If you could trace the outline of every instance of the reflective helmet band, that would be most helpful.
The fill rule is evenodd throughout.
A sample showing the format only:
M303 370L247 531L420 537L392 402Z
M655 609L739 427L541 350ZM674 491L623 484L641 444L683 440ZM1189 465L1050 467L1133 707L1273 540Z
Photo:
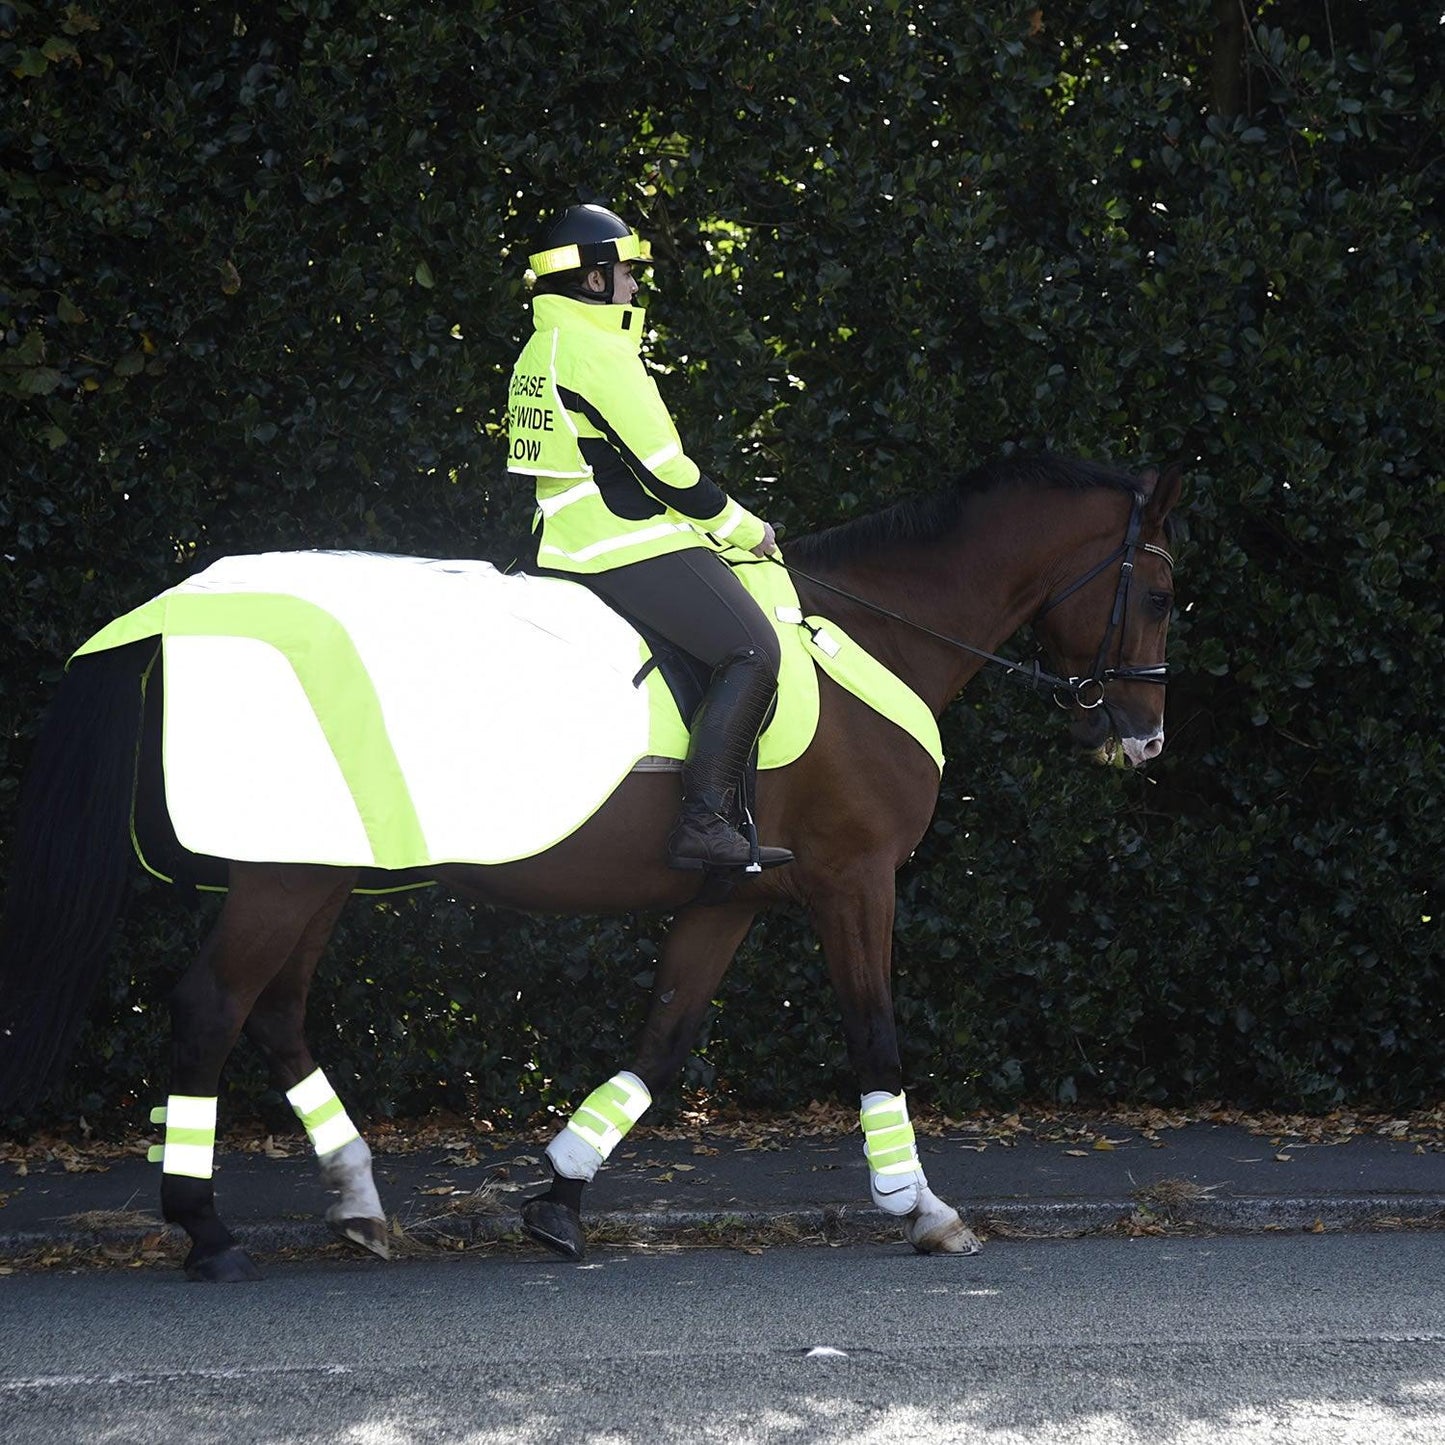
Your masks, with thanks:
M612 240L566 245L530 255L527 260L530 268L538 277L614 262L639 260L645 262L652 260L650 244L634 233ZM585 260L583 254L584 246L589 254Z

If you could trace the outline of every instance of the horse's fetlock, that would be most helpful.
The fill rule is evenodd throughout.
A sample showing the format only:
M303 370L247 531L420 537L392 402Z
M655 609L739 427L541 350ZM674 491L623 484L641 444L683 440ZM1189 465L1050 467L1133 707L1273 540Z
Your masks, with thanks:
M200 1220L215 1215L213 1179L202 1179L166 1173L162 1180L161 1197L163 1218L169 1223L184 1224L187 1219Z

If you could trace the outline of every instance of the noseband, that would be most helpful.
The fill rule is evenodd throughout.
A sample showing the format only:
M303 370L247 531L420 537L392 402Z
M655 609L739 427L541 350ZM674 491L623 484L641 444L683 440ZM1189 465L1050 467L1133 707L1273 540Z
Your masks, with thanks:
M1035 627L1041 618L1116 562L1120 561L1120 573L1110 617L1092 670L1087 676L1066 678L1040 673L1038 678L1039 686L1051 688L1056 705L1066 709L1073 705L1089 711L1103 705L1105 685L1112 681L1166 684L1168 664L1106 666L1116 632L1120 632L1126 614L1132 584L1135 553L1142 551L1161 557L1172 570L1174 560L1164 548L1137 540L1142 526L1143 499L1136 494L1133 499L1125 540L1111 554L1044 604L1034 619Z
M774 557L791 574L877 614L1004 669L1006 674L1040 691L1050 693L1058 706L1091 710L1103 705L1105 685L1112 681L1166 684L1168 664L1106 666L1115 634L1121 631L1128 604L1136 554L1141 551L1161 557L1172 570L1173 558L1163 547L1139 541L1145 500L1136 493L1132 498L1131 514L1123 542L1107 557L1046 602L1034 618L1034 623L1117 562L1121 562L1119 579L1110 616L1092 671L1085 677L1065 676L1044 670L1036 660L1027 665L1003 657L938 631L804 572Z

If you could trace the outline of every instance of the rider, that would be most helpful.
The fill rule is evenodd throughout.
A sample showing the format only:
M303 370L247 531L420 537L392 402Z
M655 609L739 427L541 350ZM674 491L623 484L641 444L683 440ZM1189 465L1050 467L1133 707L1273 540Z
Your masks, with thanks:
M780 653L776 631L717 553L725 544L765 556L777 550L772 527L734 501L684 453L675 425L639 355L645 313L632 304L638 290L633 263L650 261L650 246L614 213L598 205L576 205L557 218L528 262L534 276L533 333L514 366L509 391L509 471L535 479L538 568L571 576L713 669L710 684L694 718L682 775L683 805L667 847L672 868L731 869L748 865L752 848L731 820L738 784L775 693ZM758 848L763 868L792 861L785 848Z

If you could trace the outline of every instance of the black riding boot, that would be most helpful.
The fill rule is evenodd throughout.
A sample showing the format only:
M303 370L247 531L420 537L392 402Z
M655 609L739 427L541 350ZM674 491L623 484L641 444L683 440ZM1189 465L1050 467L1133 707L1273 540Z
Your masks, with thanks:
M691 870L746 868L752 860L749 840L730 822L739 781L755 744L777 685L769 667L758 653L750 650L731 654L717 667L692 723L688 754L682 771L683 801L680 816L669 840L669 863L673 868ZM763 869L794 861L792 853L781 848L759 847L759 862Z

